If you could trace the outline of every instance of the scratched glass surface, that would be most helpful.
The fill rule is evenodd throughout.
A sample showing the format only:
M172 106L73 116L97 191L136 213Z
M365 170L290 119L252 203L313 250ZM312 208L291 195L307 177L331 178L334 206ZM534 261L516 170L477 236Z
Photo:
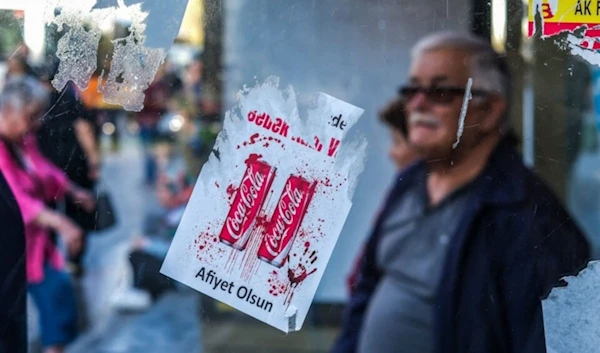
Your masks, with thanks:
M407 82L413 45L422 37L440 30L470 32L485 39L507 59L513 91L509 106L510 126L520 140L519 147L524 163L544 179L586 235L594 260L600 257L600 61L593 30L580 28L530 37L531 22L527 0L323 0L255 1L225 0L0 0L0 87L26 74L53 95L41 114L43 134L51 143L40 143L40 148L96 195L107 194L117 223L104 230L95 230L103 220L77 220L82 224L89 221L84 257L69 261L66 269L73 280L79 319L77 338L65 348L70 352L330 352L343 323L343 309L350 296L349 279L397 172L388 152L394 139L377 115L387 103L398 97L398 88ZM363 116L347 134L365 138L368 145L363 170L357 180L353 204L301 330L287 335L226 305L174 281L158 272L202 166L222 152L213 148L229 111L235 110L241 93L273 80L284 94L291 85L298 114L305 117L314 103L314 93L321 92L365 110ZM595 325L599 306L587 303L595 300L600 270L593 265L566 288L553 292L543 305L548 352L596 352L600 339ZM28 339L30 352L43 352L39 310L28 296ZM597 15L596 1L572 1L575 16L583 16L591 28ZM546 28L557 28L549 14L564 0L544 1L530 0L539 6ZM465 99L455 144L459 144L469 100ZM65 202L51 206L74 217ZM343 130L345 123L333 116L330 123ZM71 107L60 108L70 96ZM310 270L293 278L310 276ZM471 91L471 79L464 88ZM58 240L62 252L67 248Z

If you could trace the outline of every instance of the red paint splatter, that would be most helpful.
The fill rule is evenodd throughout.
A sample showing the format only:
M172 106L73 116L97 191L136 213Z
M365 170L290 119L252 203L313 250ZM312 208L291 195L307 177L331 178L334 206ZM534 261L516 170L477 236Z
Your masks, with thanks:
M249 156L245 161L246 164L251 163L253 163L259 161L263 156L259 154L258 154L253 153L249 155Z
M232 200L238 189L237 187L232 184L231 184L227 187L226 191L229 200Z
M269 287L269 293L274 296L276 297L280 295L286 295L289 289L289 284L285 279L283 280L279 278L278 273L277 271L273 271L270 276L269 281L268 279Z
M251 135L249 144L254 144L256 143L256 139L260 136L258 135L260 134L256 133L252 135Z
M194 245L196 249L196 256L198 260L209 262L214 262L215 260L214 248L218 244L216 235L210 231L210 227L208 227L206 231L201 232L194 240Z
M268 220L266 215L264 214L260 214L260 215L256 217L255 226L256 227L266 227L268 224Z
M310 270L308 268L314 265L318 258L316 250L310 252L310 242L304 242L305 249L303 253L302 258L296 266L295 268L289 267L287 273L288 278L292 291L297 287L310 275L317 271L317 267ZM293 296L293 291L289 296L287 300L288 302L291 301L291 297ZM288 257L288 264L289 262L289 255Z

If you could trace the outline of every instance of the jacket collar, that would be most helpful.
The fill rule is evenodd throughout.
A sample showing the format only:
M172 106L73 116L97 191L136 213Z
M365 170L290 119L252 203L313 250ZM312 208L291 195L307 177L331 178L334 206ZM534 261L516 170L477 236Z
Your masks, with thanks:
M503 205L518 203L524 200L527 196L527 183L529 171L522 163L522 158L509 140L503 139L496 147L488 159L487 164L483 171L477 178L475 182L476 193L479 199L482 204ZM421 161L411 166L399 173L396 179L395 185L390 195L390 199L400 196L403 192L413 180L425 174L427 170L426 163Z
M482 173L478 178L478 183L481 183L481 200L483 204L504 205L518 203L526 199L528 190L527 183L528 183L530 171L526 168L522 162L522 157L509 141L504 138L496 147L490 156L486 167Z

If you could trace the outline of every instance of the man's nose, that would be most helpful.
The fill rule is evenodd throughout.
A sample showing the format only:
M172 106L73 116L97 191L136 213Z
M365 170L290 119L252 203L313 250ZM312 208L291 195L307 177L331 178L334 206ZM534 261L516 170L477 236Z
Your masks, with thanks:
M428 100L425 92L417 92L410 100L407 104L409 108L412 108L412 110L416 110L421 111L426 109L428 105Z

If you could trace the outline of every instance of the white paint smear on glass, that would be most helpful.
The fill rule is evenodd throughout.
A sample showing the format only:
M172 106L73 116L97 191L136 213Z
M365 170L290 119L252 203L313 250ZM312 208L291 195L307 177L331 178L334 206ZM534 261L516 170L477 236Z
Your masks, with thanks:
M472 98L471 89L472 89L473 79L469 77L466 87L462 105L460 114L459 123L457 134L457 139L453 145L453 149L456 149L460 141L460 139L464 131L464 126L469 102Z
M116 19L127 19L130 23L129 30L130 34L126 37L113 40L114 48L109 73L103 73L100 79L98 90L102 92L104 100L108 103L119 105L128 110L139 111L143 108L144 92L153 80L158 68L165 58L167 48L149 48L145 46L147 12L142 11L142 4L125 5L124 0L118 0L118 6L95 9L96 0L48 0L45 14L45 23L57 25L62 36L58 42L57 56L60 60L58 72L52 83L57 90L62 90L70 79L81 89L87 89L91 76L97 69L97 55L102 26L108 24L112 25ZM55 9L60 9L59 13L55 14ZM161 23L154 23L156 27Z
M587 268L580 272L577 277L566 277L565 279L568 283L567 287L554 288L547 299L542 302L546 340L548 352L565 353L598 353L600 345L600 325L598 321L600 310L600 300L598 300L598 292L600 280L600 262L591 262Z
M362 114L364 110L323 93L315 95L306 117L300 117L295 92L291 86L281 91L278 78L271 77L263 83L239 92L237 108L226 113L223 129L216 140L215 151L203 168L162 268L162 273L193 288L286 332L300 330L332 252L352 205L352 196L365 159L366 141L363 137L349 139L346 135ZM251 155L270 166L276 172L264 203L249 229L250 237L243 250L237 250L221 241L227 225L236 225L235 217L229 217L231 210L241 219L257 198L259 187L255 185L241 186ZM291 215L301 214L300 206L280 202L282 195L288 195L288 179L291 175L298 176L315 185L314 193L301 221L297 232L288 232ZM287 239L291 239L283 253L289 250L287 258L278 252L273 257L285 261L280 268L258 258L259 254L268 261L271 253L262 251L267 240L285 247ZM282 238L268 236L275 225L281 226ZM276 214L286 214L276 223ZM239 192L243 201L236 204Z

